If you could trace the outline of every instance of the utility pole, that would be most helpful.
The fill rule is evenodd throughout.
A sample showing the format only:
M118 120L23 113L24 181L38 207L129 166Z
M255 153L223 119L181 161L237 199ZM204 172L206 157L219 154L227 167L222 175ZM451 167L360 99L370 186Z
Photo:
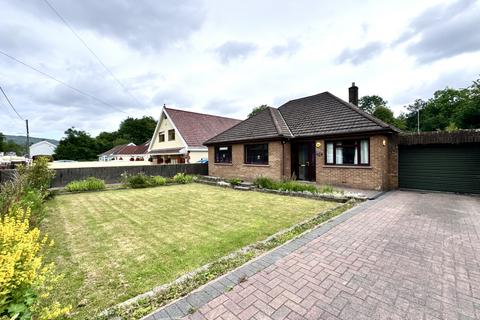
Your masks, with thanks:
M29 148L30 144L29 131L28 119L25 120L26 126L26 146L27 158L30 159L30 152Z
M420 121L419 117L420 109L418 109L417 112L417 132L419 135L420 131L420 125L419 127Z

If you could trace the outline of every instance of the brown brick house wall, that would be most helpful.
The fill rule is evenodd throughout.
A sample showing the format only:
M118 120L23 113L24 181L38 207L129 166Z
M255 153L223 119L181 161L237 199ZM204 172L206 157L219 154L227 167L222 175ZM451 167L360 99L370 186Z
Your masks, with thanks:
M370 189L383 190L396 188L398 184L397 168L398 148L395 139L384 135L370 136L370 164L368 167L354 166L343 166L325 165L324 152L324 140L315 140L321 143L321 148L317 149L316 156L316 182L320 184L326 184L336 186L341 186L365 189ZM382 144L385 140L385 145Z
M314 140L321 143L321 147L316 149L316 183L321 184L367 189L385 190L398 188L398 153L397 136L377 135L370 137L370 163L369 167L353 166L341 166L325 165L324 154L324 139ZM282 161L282 142L278 141L269 142L269 165L252 165L244 164L244 144L232 144L232 164L214 164L214 147L209 145L209 175L225 178L240 178L247 181L253 181L256 177L263 176L278 180L282 179L282 162L284 166L284 178L291 178L291 146L289 142L284 144L286 158ZM382 144L385 139L385 146Z
M291 165L290 160L290 144L285 142L285 160L282 160L282 141L271 141L269 144L269 161L268 165L260 165L244 164L244 144L232 144L232 164L220 164L214 163L215 156L214 153L214 146L208 146L209 170L209 175L225 178L240 178L249 181L253 181L256 177L263 176L278 180L282 178L282 162L285 167L285 176L290 178L290 169Z

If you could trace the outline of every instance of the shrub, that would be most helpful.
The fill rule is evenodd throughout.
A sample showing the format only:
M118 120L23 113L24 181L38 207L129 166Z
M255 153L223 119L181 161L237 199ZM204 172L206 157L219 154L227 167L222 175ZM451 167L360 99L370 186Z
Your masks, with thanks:
M167 178L160 176L153 176L152 179L152 181L155 186L159 186L166 185L167 183Z
M318 191L317 187L315 185L311 184L301 183L296 181L292 181L291 180L287 181L278 183L278 189L280 190L287 191L300 192L307 191L313 193L317 193Z
M24 192L24 178L19 174L17 172L11 181L7 181L0 185L0 217L5 216L8 212L11 206L20 201L21 197Z
M43 157L39 157L30 166L26 166L22 165L18 166L18 170L19 174L25 178L25 186L30 189L36 189L45 194L47 194L52 180L55 174L53 170L49 169L48 164L49 163L48 158Z
M280 181L276 181L266 177L260 177L254 180L254 184L256 187L261 188L275 190L289 191L296 192L302 192L307 191L313 193L333 193L335 190L330 186L325 185L319 188L313 184L302 183L297 181L292 180Z
M72 181L65 186L65 189L70 192L82 191L103 190L105 189L105 183L103 180L95 178L96 177L90 177L84 180L78 180Z
M122 182L124 186L132 188L144 188L148 187L153 186L153 180L151 176L148 176L143 173L133 174L135 175L128 175L127 173L123 173L125 174L122 174Z
M1 264L0 273L0 318L21 319L53 319L65 315L71 307L62 307L56 302L45 303L52 286L58 279L54 274L54 264L45 264L43 256L44 249L54 243L48 243L47 236L41 238L39 228L30 229L29 220L30 210L23 211L21 208L11 211L0 220L0 260Z
M14 211L20 207L23 211L30 210L30 225L34 226L38 226L45 216L45 210L44 205L45 199L45 195L40 192L40 191L36 189L32 189L24 192L17 203L13 204L10 209L10 210Z
M320 190L321 193L333 193L335 191L332 186L326 185L325 185L321 187Z
M17 173L12 180L4 183L0 185L0 217L4 217L10 210L14 211L17 209L21 209L25 210L29 207L30 211L30 225L35 226L39 225L45 214L44 205L45 198L48 196L48 193L42 192L38 189L29 187L25 175Z
M265 177L259 177L255 179L253 183L256 187L260 188L269 189L273 189L275 190L279 188L279 182L277 182L272 179Z
M183 184L192 183L195 179L196 178L192 175L190 175L183 173L178 173L173 177L172 181L176 183Z
M227 181L232 185L235 186L241 185L240 184L244 181L239 178L233 178Z

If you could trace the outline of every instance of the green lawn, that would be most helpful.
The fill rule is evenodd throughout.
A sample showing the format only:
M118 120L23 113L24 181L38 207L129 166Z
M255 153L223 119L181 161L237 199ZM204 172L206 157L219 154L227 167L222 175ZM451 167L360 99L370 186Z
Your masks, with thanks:
M108 307L168 282L189 271L244 246L263 239L276 232L332 207L336 203L253 192L245 192L198 184L189 184L143 189L109 191L58 196L47 204L49 213L43 224L45 230L55 242L50 256L57 264L58 271L66 275L54 296L62 302L74 305L74 318L86 318ZM81 300L88 304L83 307L76 307Z

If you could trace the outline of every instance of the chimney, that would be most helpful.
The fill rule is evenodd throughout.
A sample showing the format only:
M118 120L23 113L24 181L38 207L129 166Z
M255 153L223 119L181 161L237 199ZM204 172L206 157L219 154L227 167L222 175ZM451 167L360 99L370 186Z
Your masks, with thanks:
M355 84L355 82L352 82L352 86L349 89L349 102L357 106L358 106L358 88Z

